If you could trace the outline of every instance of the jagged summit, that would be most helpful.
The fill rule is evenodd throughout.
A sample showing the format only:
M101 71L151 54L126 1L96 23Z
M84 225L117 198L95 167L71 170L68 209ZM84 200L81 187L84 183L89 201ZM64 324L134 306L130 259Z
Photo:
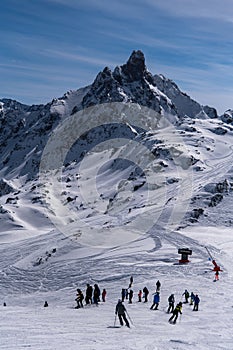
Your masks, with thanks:
M139 50L136 51L134 50L128 60L127 63L122 66L121 67L123 74L128 77L128 81L136 81L142 79L147 71L145 63L145 58L143 52Z
M207 106L203 106L194 100L185 93L180 90L176 83L162 75L154 75L147 70L144 53L140 50L134 50L125 64L118 66L112 71L109 67L105 67L97 76L90 88L88 92L84 97L80 106L75 106L74 113L81 109L86 108L99 103L116 102L130 102L137 103L150 108L161 114L165 113L179 118L180 119L187 117L193 118L197 117L202 119L209 118L217 118L218 116L215 108ZM173 118L174 122L177 119Z
M162 114L165 111L172 115L178 114L177 113L175 106L167 96L157 88L153 75L146 69L145 58L143 52L139 50L134 50L125 64L118 66L112 71L107 67L104 68L102 72L99 73L91 86L89 92L84 97L81 106L76 106L74 112L83 108L86 108L99 103L114 102L130 102L137 103L150 108Z

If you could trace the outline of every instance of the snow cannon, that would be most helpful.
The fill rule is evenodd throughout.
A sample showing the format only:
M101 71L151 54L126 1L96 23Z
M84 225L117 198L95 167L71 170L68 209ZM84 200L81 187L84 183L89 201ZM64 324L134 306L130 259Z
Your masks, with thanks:
M189 262L188 256L191 255L192 255L192 250L191 250L188 248L181 248L179 249L178 250L178 254L181 254L181 259L179 260L179 264L184 264Z
M213 271L216 271L214 272L219 271L217 272L222 271L219 265L218 265L213 257L210 252L208 248L206 247L205 247L208 253L210 258L209 260L211 260L214 266Z
M212 262L214 266L213 271L216 271L214 272L218 271L222 271L219 265L218 266L215 260L212 260Z

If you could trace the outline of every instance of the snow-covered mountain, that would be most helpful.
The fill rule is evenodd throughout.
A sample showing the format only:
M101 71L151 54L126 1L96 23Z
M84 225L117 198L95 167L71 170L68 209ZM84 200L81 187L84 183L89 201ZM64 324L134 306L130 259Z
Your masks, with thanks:
M145 132L135 130L133 125L125 124L98 127L78 139L67 155L64 167L64 177L69 183L69 190L65 189L68 198L76 198L76 206L82 206L83 202L78 200L78 193L75 183L76 179L74 173L78 171L79 163L88 153L94 147L108 138L123 137L145 145L154 154L157 170L167 177L166 182L167 189L180 187L180 179L176 178L174 171L178 157L174 157L175 152L171 153L173 147L180 156L179 158L194 173L192 204L186 216L194 216L193 220L204 212L204 206L219 202L224 195L216 190L214 194L204 190L205 186L212 182L217 184L227 180L227 193L231 186L229 178L221 169L218 174L216 168L213 177L209 175L213 167L207 164L216 161L222 151L226 156L229 148L229 159L231 155L233 112L229 110L219 117L214 107L202 106L180 90L174 82L161 75L152 75L146 68L144 54L140 51L134 51L125 65L118 66L112 71L107 67L98 74L92 85L75 91L69 91L61 98L56 99L45 105L37 105L27 106L12 100L2 99L0 106L0 136L1 160L0 164L1 186L1 214L3 225L4 238L8 229L27 226L24 219L19 221L17 211L22 210L20 202L27 197L27 205L34 210L41 212L46 195L37 188L41 186L38 179L41 156L53 130L71 115L76 115L79 111L88 109L92 106L116 102L128 105L137 105L148 108L161 116L165 116L174 127L174 131L181 137L182 146L175 142L167 139L162 135L158 136L158 131L152 130ZM122 171L128 182L121 186L121 192L128 191L130 187L138 187L133 182L139 182L142 190L147 188L145 176L141 178L140 171L131 170L136 166L125 161L114 159L109 156L108 166L105 165L105 171L104 176L112 177L112 172ZM111 203L111 209L119 200L116 193L112 189L112 183L109 188L105 184L100 186L105 196ZM202 189L205 193L198 202L200 208L196 208L199 188L195 188L195 180L205 178ZM134 208L140 206L135 198ZM173 192L170 197L176 198ZM114 167L110 160L115 162ZM17 207L13 211L12 206ZM101 201L97 200L99 206Z
M7 302L16 308L17 304L28 305L30 314L36 296L38 306L43 298L49 299L49 304L65 303L62 312L65 316L75 289L80 286L84 289L86 282L97 282L107 287L112 304L106 306L103 322L107 322L109 312L131 274L136 277L135 288L142 288L146 283L153 291L155 279L162 278L164 295L174 291L180 295L185 285L201 293L209 308L214 304L205 294L205 286L214 289L209 277L210 265L204 245L208 246L224 270L225 282L220 291L212 290L214 303L222 295L225 303L229 302L226 294L230 291L232 248L231 228L232 224L233 173L232 169L233 149L233 110L229 109L220 117L214 108L201 105L179 89L173 81L161 75L153 75L147 70L143 53L135 50L126 63L112 71L107 67L100 72L91 85L75 91L71 91L45 105L28 106L9 99L0 99L0 292ZM184 332L180 331L178 341L173 331L172 337L156 342L158 349L184 349L188 345L190 349L232 349L232 342L228 342L229 333L224 332L223 348L218 341L214 347L204 329L205 322L211 319L213 325L212 334L221 334L217 320L213 322L213 314L203 307L204 320L200 317L194 318L199 327L193 334L198 338L201 334L203 345L198 347L198 341L193 337L185 339L190 329L194 330L192 315L187 316L188 322ZM16 329L14 333L19 335L19 344L11 342L7 346L7 330L4 334L4 349L19 349L29 346L35 349L60 349L66 344L56 332L59 341L52 347L47 346L47 336L42 347L33 337L35 330L29 325L31 339L27 345ZM193 250L192 263L184 266L177 265L177 248L186 246ZM133 348L125 337L125 349L156 349L151 341L142 340L143 329L139 327L136 344ZM99 344L90 345L91 336L79 341L79 349L98 349L105 334L99 330L95 335ZM166 314L161 316L163 324L157 327L157 331L165 334L167 325ZM11 310L4 309L7 322L11 323ZM85 310L90 314L85 319L90 323L95 310ZM113 341L106 341L106 349L115 349ZM71 337L66 337L71 349L77 349L76 344L72 345ZM52 320L55 315L50 315L52 333L57 324ZM153 317L144 311L142 315L153 323ZM26 321L17 308L18 322ZM135 304L131 310L136 318L137 308ZM56 310L56 316L61 317L60 311Z

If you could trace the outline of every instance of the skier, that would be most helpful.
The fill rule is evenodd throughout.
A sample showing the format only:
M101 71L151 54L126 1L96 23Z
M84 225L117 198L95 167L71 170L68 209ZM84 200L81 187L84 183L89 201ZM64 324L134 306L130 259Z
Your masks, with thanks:
M79 289L77 289L77 293L76 297L75 301L76 299L77 304L76 308L83 308L83 304L82 302L84 298L82 291Z
M168 298L169 306L167 312L167 313L171 313L169 312L173 313L174 309L174 305L175 301L174 294L171 294Z
M126 317L126 309L124 305L122 303L121 299L119 299L117 305L116 304L115 315L119 314L118 315L119 321L122 327L124 325L123 320L124 320L127 327L130 328L129 322L128 321Z
M126 289L122 288L121 294L122 300L123 303L126 296Z
M131 276L130 279L129 287L127 288L131 288L133 283L133 276Z
M142 300L142 292L143 291L139 290L138 295L138 302L141 302Z
M94 284L94 288L93 299L94 304L98 305L98 303L100 300L100 290L97 284Z
M130 288L129 297L129 303L132 304L133 292L132 288L131 290Z
M184 292L182 295L183 296L184 294L185 298L185 303L188 303L188 299L190 295L189 294L188 290L186 288Z
M128 300L129 293L127 287L125 290L125 298Z
M92 299L93 287L89 284L87 284L86 295L85 299L86 305L88 304L92 304Z
M48 307L48 302L46 301L45 300L44 307ZM4 306L6 306L5 304Z
M195 297L194 293L192 292L191 291L190 300L190 305L193 305Z
M152 307L151 305L150 309L153 310L157 310L159 305L160 299L159 291L158 293L157 291L154 295ZM154 307L155 305L155 309Z
M148 297L149 291L146 286L145 288L144 286L143 290L144 296L143 296L145 300L144 301L145 303L148 302Z
M173 324L175 324L177 320L179 312L181 315L182 313L182 302L179 302L176 306L173 312L173 315L170 317L169 322L172 322L173 318L174 318Z
M198 311L198 307L200 302L200 299L198 295L196 294L194 298L194 306L193 311Z
M160 290L161 284L159 280L156 282L156 292L159 292Z
M106 289L103 289L102 294L102 301L105 302L106 300L106 293L107 295Z

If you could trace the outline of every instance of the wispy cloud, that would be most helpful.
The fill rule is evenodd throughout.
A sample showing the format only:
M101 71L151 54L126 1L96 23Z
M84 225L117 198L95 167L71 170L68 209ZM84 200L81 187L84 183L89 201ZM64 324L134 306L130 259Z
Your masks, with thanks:
M120 62L114 61L114 58L110 59L105 59L104 56L99 54L99 57L94 55L83 55L78 53L66 52L57 50L47 49L43 51L43 55L44 54L50 57L57 58L61 58L70 61L87 63L96 66L100 66L100 67L117 65Z
M183 67L166 65L160 64L151 64L151 70L162 74L171 79L178 84L179 88L203 105L207 104L216 108L221 115L226 109L233 108L233 74L228 75L229 69L228 65L211 64L208 69L203 69L191 67Z
M233 4L232 0L204 0L206 1L200 0L165 0L167 1L159 0L145 0L145 4L149 5L155 8L159 8L169 13L178 17L182 17L186 16L194 18L202 18L219 20L228 22L233 23Z

